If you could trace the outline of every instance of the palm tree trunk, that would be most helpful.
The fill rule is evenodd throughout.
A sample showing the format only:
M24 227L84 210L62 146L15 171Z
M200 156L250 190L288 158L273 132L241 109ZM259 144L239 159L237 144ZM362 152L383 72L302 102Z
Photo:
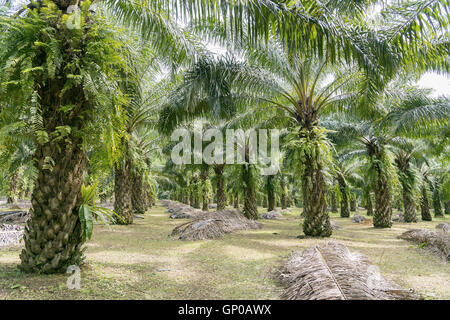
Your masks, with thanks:
M338 212L337 201L336 197L336 193L335 190L332 190L331 193L331 212Z
M268 207L268 211L273 211L275 208L275 199L274 180L274 176L272 175L268 175L267 178L267 191Z
M332 232L328 213L327 212L325 194L325 184L321 165L319 161L310 155L305 155L305 167L302 179L303 211L305 219L303 223L303 231L306 236L323 237L327 237L331 236Z
M378 171L378 179L377 183L374 188L375 198L375 212L373 217L373 221L374 227L379 228L390 228L392 225L391 217L392 215L391 192L388 183L387 177L380 171Z
M422 194L420 203L421 209L421 216L423 221L432 221L432 217L430 213L427 190L424 182L422 185Z
M348 199L347 188L345 180L342 175L339 175L337 179L338 179L338 182L341 195L340 206L340 216L344 218L346 218L350 216L349 203Z
M234 208L239 209L239 201L240 201L239 197L239 193L236 193L235 197L234 198Z
M354 196L351 196L350 203L350 211L354 212L356 211L357 203L356 198L355 200Z
M282 176L280 181L281 195L281 206L282 210L287 208L287 200L288 195L287 194L287 190L284 179Z
M142 174L132 174L134 183L132 187L132 196L131 200L132 204L132 209L134 213L138 214L142 214L146 211L146 207L143 188L143 178Z
M86 163L86 156L81 147L81 139L68 136L63 141L55 142L49 142L43 145L38 145L34 157L36 161L38 173L31 199L32 208L30 209L31 217L27 223L24 234L24 248L20 255L21 262L20 267L23 271L32 272L53 273L66 272L67 265L78 264L82 261L82 230L78 212L82 201L81 194L82 178ZM45 161L50 158L54 160L54 165L50 169ZM72 143L66 143L69 139Z
M432 199L434 211L434 216L437 217L444 217L442 210L440 198L440 191L438 186L435 186L433 190L433 195Z
M446 215L450 215L450 200L449 200L445 202L445 213Z
M254 220L258 219L258 215L256 199L256 194L253 176L253 171L254 169L252 164L242 164L242 176L244 187L244 202L243 215L249 219L253 219Z
M367 196L367 215L369 216L373 216L373 205L371 196L370 191Z
M221 210L225 209L226 205L225 184L223 173L224 169L224 164L218 164L213 166L216 176L216 192L217 210Z
M8 204L12 204L16 203L17 197L17 188L18 176L17 172L14 172L11 176L9 184L9 187L7 201Z
M120 216L124 220L117 219L118 224L133 224L132 203L132 190L131 181L132 177L131 172L131 162L128 156L129 155L125 155L123 161L115 167L115 184L114 189L115 197L114 210L116 214Z
M412 194L406 190L403 190L403 196L404 214L403 212L404 221L409 223L410 222L417 222L417 219L415 205Z
M202 210L204 211L208 211L209 209L209 205L210 195L207 193L206 188L207 183L209 178L208 177L208 169L207 165L202 165L202 167L200 175L200 179L202 188L201 192L202 204Z

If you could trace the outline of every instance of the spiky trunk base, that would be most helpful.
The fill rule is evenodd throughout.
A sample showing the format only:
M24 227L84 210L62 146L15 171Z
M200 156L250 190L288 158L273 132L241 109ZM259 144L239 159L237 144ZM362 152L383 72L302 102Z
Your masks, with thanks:
M216 192L217 210L221 210L225 209L226 205L225 184L224 175L223 177L224 165L220 164L213 167L216 175Z
M333 191L331 191L331 212L336 213L334 212L338 212L337 201L336 197L336 193L333 189Z
M267 192L268 206L268 210L269 212L274 210L275 208L275 198L274 181L274 177L273 175L269 175L268 177L267 175Z
M421 212L421 217L423 221L432 221L432 217L430 213L428 198L427 191L425 184L425 182L422 186L422 193L420 202Z
M412 195L404 191L403 192L403 196L404 214L403 212L404 221L409 223L412 222L417 222L417 218L415 204Z
M373 217L373 221L374 227L379 228L389 228L393 225L391 219L392 215L391 192L388 185L386 177L380 174L374 191L375 195L375 212Z
M369 193L367 200L367 215L369 216L373 216L373 207L372 200L370 195Z
M325 194L325 184L321 166L318 162L313 160L310 156L306 156L305 169L302 179L303 209L303 214L305 218L303 225L303 231L306 236L319 237L327 237L331 236L332 232L328 213L327 212Z
M129 159L126 155L122 162L115 169L115 184L114 188L115 196L114 211L123 219L116 219L117 224L123 224L127 225L133 223L132 205L131 196L132 198L131 179L132 181L131 172L131 164Z
M351 197L350 204L350 211L355 212L357 208L357 204L356 199L352 198Z
M339 175L338 178L338 182L341 195L340 206L340 217L346 218L350 217L349 201L348 200L347 188L346 183L343 177L344 176Z
M21 262L20 269L29 272L54 273L64 273L69 265L78 265L82 260L82 231L78 213L82 201L81 194L82 178L86 163L86 157L80 146L79 141L73 140L70 144L60 143L59 145L48 143L44 145L38 145L35 154L38 172L31 201L32 206L30 210L31 216L26 225L24 235L24 242L25 246L20 255ZM52 158L55 164L51 170L46 167L45 162L48 158Z
M253 173L252 171L253 169L251 164L243 164L242 170L242 174L244 186L244 202L243 215L249 219L253 219L254 220L258 219L258 214L256 198L256 194L254 182L252 178Z
M142 174L133 174L133 181L131 203L132 201L132 209L134 213L138 214L142 214L146 211L146 207L143 188L143 179Z
M442 210L440 198L440 191L438 187L436 186L433 191L433 195L432 199L434 211L434 216L437 217L444 217Z

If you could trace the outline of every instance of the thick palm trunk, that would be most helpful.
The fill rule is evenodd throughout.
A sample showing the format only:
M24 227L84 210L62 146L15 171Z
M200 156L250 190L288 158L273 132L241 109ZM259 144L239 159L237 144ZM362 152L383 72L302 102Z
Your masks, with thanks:
M415 205L412 194L405 190L403 190L403 199L404 211L403 215L405 223L406 222L417 222L417 218Z
M340 204L340 216L344 218L346 218L350 216L349 202L348 199L347 188L345 180L340 174L338 177L338 182L341 195Z
M12 174L12 175L9 182L9 188L8 192L7 201L8 204L12 204L16 203L17 197L17 190L18 180L18 176L17 172L16 172Z
M132 188L132 211L137 214L142 214L146 211L146 207L143 188L143 178L142 174L133 174L133 183L134 181Z
M115 213L123 219L116 219L118 224L133 224L132 203L132 187L131 183L132 179L130 158L126 155L121 163L116 166L115 171L115 184L114 188L115 198L114 209Z
M204 211L208 211L209 209L209 204L210 196L207 191L206 188L208 181L208 167L205 165L203 165L202 168L200 175L200 179L202 187L201 193L202 203L202 210Z
M268 207L268 211L273 211L275 208L275 198L274 181L274 177L273 175L269 175L268 177L267 175L267 191Z
M333 189L331 192L331 212L336 213L334 212L338 212L337 201L336 197L336 193Z
M85 153L81 150L81 141L72 137L65 137L72 143L60 142L50 142L43 145L38 145L35 154L38 173L31 199L32 208L30 210L31 216L26 225L24 236L24 243L25 247L20 254L21 263L20 268L25 271L30 272L55 273L64 272L69 265L78 264L82 261L82 231L78 213L81 202L81 190L83 173L86 163ZM54 164L51 169L45 161L50 158L54 160Z
M326 206L325 191L325 184L321 164L310 155L305 155L306 157L304 164L305 168L302 178L303 211L305 219L303 223L303 231L306 236L323 237L331 237L332 231Z
M244 198L244 202L243 215L249 219L253 219L254 220L258 219L258 215L256 199L256 194L255 187L253 179L253 165L249 164L242 164L242 176L244 187L244 193L243 191Z
M370 192L367 197L367 215L369 216L373 216L373 205L372 200Z
M236 193L235 197L234 198L234 208L239 209L239 200L240 202L239 197L239 193Z
M450 215L450 200L449 200L445 202L445 213L446 215Z
M392 225L391 217L392 215L391 192L386 177L379 171L378 175L378 180L376 185L374 189L375 197L375 212L373 217L373 221L374 227L381 228L390 228Z
M427 190L424 182L421 189L422 193L420 201L421 212L421 216L423 221L432 221L432 217L430 213Z
M357 202L355 198L354 197L353 195L350 200L350 211L355 212L357 208Z
M434 214L435 217L444 217L442 210L440 198L440 191L438 186L435 186L433 190L432 201L433 202Z
M217 210L221 210L225 209L226 205L225 184L224 175L223 177L224 166L223 164L219 164L213 166L216 176L216 192Z
M286 209L287 207L288 198L286 185L285 184L284 178L282 177L280 181L281 195L281 207L282 209Z

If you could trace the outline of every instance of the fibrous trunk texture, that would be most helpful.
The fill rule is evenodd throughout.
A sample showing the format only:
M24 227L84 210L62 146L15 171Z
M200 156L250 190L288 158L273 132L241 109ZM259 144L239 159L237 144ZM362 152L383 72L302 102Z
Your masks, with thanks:
M391 215L392 217L391 191L387 179L383 173L379 171L378 176L377 182L374 188L375 198L375 212L373 217L373 221L374 227L381 228L389 228L392 226Z
M355 198L354 197L353 195L350 200L350 211L355 212L357 208L357 202Z
M243 214L246 218L255 220L258 219L258 215L256 199L256 192L254 182L252 177L254 168L252 164L242 164L242 176L244 187L244 193L243 191L244 199L244 203Z
M288 196L288 191L286 187L284 178L282 177L280 181L281 195L281 207L282 209L286 209L287 208Z
M349 202L348 199L347 188L345 180L343 176L339 174L338 178L338 182L341 195L340 204L340 216L345 218L350 216Z
M405 222L417 222L417 218L415 204L413 199L413 195L411 193L404 189L403 192L403 200L404 210L403 217Z
M367 197L367 215L369 216L373 216L373 205L372 200L370 192Z
M291 256L281 268L279 276L280 282L287 287L282 297L291 300L373 300L414 299L418 298L411 291L405 290L384 278L377 267L371 264L367 257L357 252L352 252L342 244L330 242L328 244L307 249L302 252L294 251Z
M444 216L442 210L440 198L440 191L438 186L434 186L436 187L433 190L433 195L432 199L434 211L434 216L437 217L442 217Z
M225 180L223 174L224 169L224 165L222 164L216 164L215 166L214 164L214 169L216 176L216 194L217 210L221 210L225 209L226 205L225 183Z
M325 184L321 165L319 161L310 155L305 155L305 159L304 163L305 167L302 179L303 210L303 214L305 218L303 224L303 231L306 236L321 237L329 237L332 233L327 207L325 196Z
M209 209L209 204L210 196L211 195L207 194L206 187L209 177L208 176L208 167L205 165L203 165L202 168L200 175L200 177L202 188L202 192L201 196L202 200L202 210L204 211L208 211Z
M274 210L275 208L275 203L274 176L272 175L268 175L267 178L267 192L268 206L268 210L269 212Z
M9 183L9 188L8 192L7 201L8 204L12 204L16 203L17 197L17 192L18 176L17 172L16 172L11 175Z
M134 173L133 175L132 173L133 178L132 193L132 211L137 214L143 214L146 210L146 204L143 187L143 178L142 174L138 173Z
M122 160L115 168L115 184L114 188L115 198L114 209L115 213L123 219L116 219L117 224L125 224L125 225L133 223L132 205L132 201L131 199L132 195L131 184L132 180L131 169L131 165L129 157L126 154Z
M239 209L239 201L240 201L239 197L239 193L236 193L234 199L234 208Z
M422 193L420 201L421 213L421 217L423 221L432 221L432 217L430 213L428 198L427 190L426 185L424 182L421 189Z
M331 192L331 212L338 212L337 202L336 193L333 189Z
M82 261L82 231L78 213L82 201L81 194L82 178L86 163L85 153L81 149L81 141L72 137L70 144L63 142L56 143L52 142L37 146L34 157L36 161L38 173L31 199L32 208L30 210L31 216L26 225L24 235L24 242L25 246L20 255L21 262L20 267L23 271L49 273L64 273L69 265L78 264ZM52 158L55 164L51 170L45 165L45 159Z

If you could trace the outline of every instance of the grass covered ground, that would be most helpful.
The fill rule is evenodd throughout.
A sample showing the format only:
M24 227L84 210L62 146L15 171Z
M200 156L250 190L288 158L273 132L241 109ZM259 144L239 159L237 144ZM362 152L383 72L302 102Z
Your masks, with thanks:
M18 268L20 248L0 249L0 299L278 299L282 290L273 278L273 272L293 249L301 249L332 240L342 242L353 250L366 254L374 264L378 266L384 276L407 288L413 288L428 299L450 299L450 265L421 247L396 238L401 233L412 228L433 228L446 219L436 219L432 222L421 222L412 224L395 223L391 229L375 229L369 224L356 224L333 213L331 218L343 228L335 231L331 239L297 239L301 233L299 210L294 210L282 220L264 221L262 230L245 231L227 235L221 239L191 242L170 239L168 235L174 227L186 220L171 220L163 207L154 207L140 219L135 219L135 224L130 226L108 226L96 225L92 240L87 243L86 264L82 269L81 290L70 290L66 288L67 275L31 275L21 273Z

